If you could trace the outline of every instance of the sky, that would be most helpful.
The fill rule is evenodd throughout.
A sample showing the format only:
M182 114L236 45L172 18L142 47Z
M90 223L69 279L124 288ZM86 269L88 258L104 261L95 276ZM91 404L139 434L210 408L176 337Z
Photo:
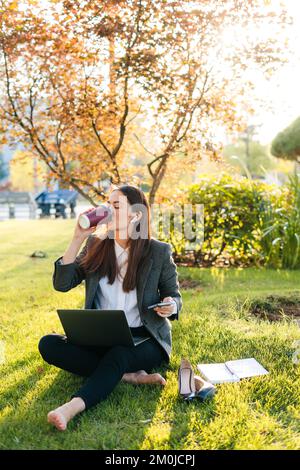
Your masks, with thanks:
M262 143L266 144L273 140L277 133L284 129L294 120L300 116L300 0L283 0L286 6L290 15L293 16L293 24L289 28L289 39L293 53L291 61L283 65L281 69L273 75L271 81L256 80L256 91L258 95L263 97L272 104L273 110L269 111L262 109L258 111L251 121L256 124L261 124L258 134L258 138Z

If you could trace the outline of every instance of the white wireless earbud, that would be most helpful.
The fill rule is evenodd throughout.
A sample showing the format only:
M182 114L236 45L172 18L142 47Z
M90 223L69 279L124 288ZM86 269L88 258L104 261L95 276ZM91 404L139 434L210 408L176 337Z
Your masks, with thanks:
M132 220L129 222L133 223L136 222L138 218L137 216L138 215L134 216Z

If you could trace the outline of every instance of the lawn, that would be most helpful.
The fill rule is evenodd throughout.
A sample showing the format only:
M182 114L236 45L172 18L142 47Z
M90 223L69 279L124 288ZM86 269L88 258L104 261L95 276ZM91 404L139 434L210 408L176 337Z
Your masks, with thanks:
M46 412L67 400L85 379L58 369L44 362L38 352L37 345L40 337L52 331L62 332L56 312L57 307L82 308L84 300L84 284L66 293L55 291L52 286L53 261L65 251L73 232L74 220L1 221L0 268L1 273L0 296L1 341L4 346L4 361L0 366L0 449L292 449L300 449L300 379L300 366L292 363L294 341L300 339L299 325L292 321L272 323L252 317L248 312L249 299L273 293L280 294L299 292L300 272L257 269L211 269L179 268L179 280L187 278L199 280L199 289L182 290L183 306L179 321L173 321L173 348L170 365L165 369L158 369L168 381L164 389L157 386L138 386L120 383L106 400L70 422L66 433L60 433L46 422ZM182 402L178 394L177 373L181 357L188 358L196 371L197 362L216 362L253 356L271 372L268 376L246 379L238 383L217 385L218 393L210 403ZM28 256L35 250L46 250L48 257L35 259Z

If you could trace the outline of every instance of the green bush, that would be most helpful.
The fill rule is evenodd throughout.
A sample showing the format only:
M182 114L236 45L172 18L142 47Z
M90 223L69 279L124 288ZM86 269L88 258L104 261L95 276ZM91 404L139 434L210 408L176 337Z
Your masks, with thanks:
M196 254L196 259L202 264L214 264L222 259L226 264L238 264L247 265L261 262L263 257L261 250L261 213L264 209L267 201L276 206L280 199L280 191L277 187L269 185L260 181L254 181L241 177L237 178L223 173L217 177L207 176L201 180L200 184L195 184L190 187L188 193L188 200L193 203L204 203L204 244Z
M284 207L285 195L283 190L274 185L270 185L260 181L250 180L243 177L233 177L227 174L222 173L218 175L204 175L200 183L194 184L188 188L185 203L204 204L204 241L201 246L193 250L193 263L204 266L217 265L238 265L265 264L266 258L266 252L269 252L269 241L267 235L262 231L266 229L266 215L272 208L272 220L276 225L276 218L281 218L280 210ZM185 241L174 229L171 223L171 233L167 236L160 233L160 237L170 242L173 246L174 254L178 261L184 261L184 255L186 246ZM195 228L195 219L193 227Z
M187 190L185 198L181 198L179 204L183 211L183 203L198 204L204 204L204 240L201 246L196 247L174 228L174 218L171 210L170 214L171 218L170 231L164 232L160 231L158 235L160 239L167 241L172 245L175 262L188 263L204 266L221 265L244 266L256 265L277 268L286 268L295 269L300 267L300 181L298 173L290 176L288 184L280 187L255 180L223 174L217 175L204 175L199 183L191 185ZM196 222L194 215L193 220L193 230ZM192 244L192 250L186 249Z
M281 190L284 197L283 201L281 197L281 204L276 207L268 200L265 207L261 215L262 225L262 236L261 243L263 252L265 256L265 265L270 267L279 268L288 268L292 269L300 267L300 183L299 176L296 172L294 175L290 176L288 185Z

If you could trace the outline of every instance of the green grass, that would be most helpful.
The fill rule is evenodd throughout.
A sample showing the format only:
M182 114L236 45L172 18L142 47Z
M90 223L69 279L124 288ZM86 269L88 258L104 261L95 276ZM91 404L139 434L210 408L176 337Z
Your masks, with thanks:
M293 342L300 338L299 326L294 322L270 323L250 317L247 307L249 299L270 294L287 294L299 291L300 272L257 269L203 269L179 268L179 280L187 277L200 280L200 289L183 291L183 308L179 321L173 321L173 348L170 365L161 371L168 381L166 387L133 385L120 383L106 400L70 422L66 433L60 433L46 422L46 415L49 410L68 400L84 379L56 368L44 362L38 352L37 345L40 337L52 331L62 332L56 312L57 307L82 308L84 301L84 284L66 293L56 292L52 286L53 261L64 252L73 232L74 220L1 221L0 268L1 274L0 297L1 336L5 349L5 361L0 367L0 449L248 449L300 449L299 421L300 413L299 399L300 395L299 366L292 363ZM218 385L218 393L212 401L204 404L199 402L184 403L178 397L177 372L181 357L188 357L195 370L198 362L216 362L253 356L271 372L268 376L244 380L238 383ZM28 256L35 250L45 250L49 256L44 259L33 259Z

